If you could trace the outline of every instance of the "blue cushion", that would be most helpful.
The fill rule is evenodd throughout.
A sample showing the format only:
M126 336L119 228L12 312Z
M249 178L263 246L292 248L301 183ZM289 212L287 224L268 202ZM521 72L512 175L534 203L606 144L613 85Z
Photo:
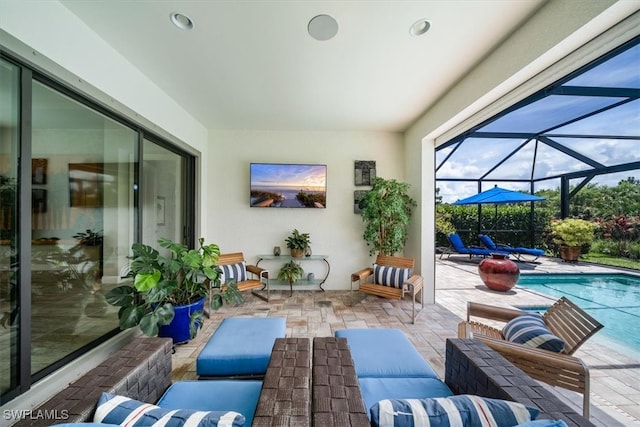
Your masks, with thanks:
M226 283L229 279L234 279L238 282L245 281L247 280L246 263L242 262L240 263L225 265L221 265L222 273L221 278L220 276L221 283Z
M507 340L527 346L561 353L564 348L564 341L550 332L546 326L541 315L537 313L530 313L521 315L513 319L506 324L502 332Z
M252 318L238 318L225 318L196 358L196 373L200 376L219 376L264 375L267 369L275 339L286 337L286 319L282 317Z
M376 403L381 400L386 399L421 398L442 397L453 396L452 392L445 383L438 379L432 378L359 378L361 392L367 411Z
M219 411L196 410L177 408L167 409L155 405L108 393L101 393L94 416L94 422L124 425L128 427L163 426L179 427L187 424L191 426L213 427L218 425L232 427L242 427L245 423L245 417L239 412L225 410Z
M541 419L539 420L535 420L516 425L516 427L569 427L563 420L557 420Z
M385 266L374 264L373 268L374 272L374 283L381 285L397 288L402 288L404 283L411 275L412 270L409 268L402 268Z
M370 410L371 422L372 426L386 427L411 426L449 427L453 426L478 427L492 426L497 427L512 427L518 424L535 419L539 412L537 409L528 407L519 403L503 400L492 399L471 395L459 395L449 397L422 399L395 399L383 400L375 404Z
M241 380L232 380L180 381L172 384L158 401L157 405L167 409L188 408L199 410L219 411L223 410L240 412L246 418L245 425L251 426L254 418L262 386L262 381L245 379Z
M390 328L377 328L375 329L345 329L335 331L335 337L346 337L355 366L356 373L359 378L372 377L407 377L438 378L437 374L417 350L401 330ZM393 349L388 351L380 351L383 349Z

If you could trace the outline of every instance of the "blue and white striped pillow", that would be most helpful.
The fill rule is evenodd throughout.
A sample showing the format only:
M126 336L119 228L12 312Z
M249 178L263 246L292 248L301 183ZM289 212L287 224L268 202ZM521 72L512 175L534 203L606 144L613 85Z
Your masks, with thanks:
M121 396L103 392L98 402L93 421L101 423L113 424L130 427L148 427L152 426L161 427L178 427L186 425L196 427L243 427L245 423L245 418L242 414L232 411L206 411L165 409L160 407Z
M234 279L238 282L247 281L246 262L242 262L240 263L225 265L221 265L222 273L220 279L223 284L230 279Z
M457 395L448 397L420 399L390 399L382 400L373 405L370 410L371 426L376 427L444 427L460 426L471 427L511 427L535 419L539 413L538 409L532 408L516 402L488 398L472 395Z
M527 346L557 352L562 352L565 344L562 339L552 334L546 326L541 315L537 313L528 313L519 316L513 319L506 324L502 331L503 334L507 340Z
M397 288L402 288L404 282L410 277L412 272L410 268L402 268L385 266L379 265L374 263L373 270L374 268L374 283L381 285Z

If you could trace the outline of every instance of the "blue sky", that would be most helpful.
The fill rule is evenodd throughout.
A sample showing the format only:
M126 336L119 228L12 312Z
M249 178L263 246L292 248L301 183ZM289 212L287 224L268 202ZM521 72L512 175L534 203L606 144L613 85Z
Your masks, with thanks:
M548 132L551 139L606 166L640 161L640 99L574 122ZM606 96L551 95L505 115L482 128L482 132L516 132L539 133L554 127L558 124L603 107L619 102L626 98ZM500 179L524 179L548 177L568 172L590 170L590 166L547 145L530 141L522 149L484 178L498 180L484 182L482 190L487 190L497 184L501 187L528 192L530 183L499 182ZM479 179L527 140L521 138L505 139L489 138L468 138L438 171L436 178ZM640 43L634 47L563 84L569 86L640 89ZM478 193L477 182L451 182L437 181L444 202L450 202ZM611 186L630 176L640 179L640 169L596 177L591 183ZM537 182L535 190L559 187L560 183L558 179ZM436 167L453 150L453 146L437 151L436 156ZM614 135L636 137L630 140L609 138ZM594 135L598 138L575 137L578 135ZM533 165L534 154L537 161Z

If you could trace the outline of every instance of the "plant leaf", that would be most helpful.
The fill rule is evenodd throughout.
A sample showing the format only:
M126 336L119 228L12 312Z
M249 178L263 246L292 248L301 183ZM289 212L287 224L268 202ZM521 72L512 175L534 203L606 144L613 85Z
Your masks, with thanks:
M124 307L132 304L134 298L135 290L132 286L123 285L110 290L105 295L105 300L111 305Z
M157 285L161 277L161 271L156 271L152 273L142 273L136 275L134 281L134 285L137 290L141 292L147 291Z

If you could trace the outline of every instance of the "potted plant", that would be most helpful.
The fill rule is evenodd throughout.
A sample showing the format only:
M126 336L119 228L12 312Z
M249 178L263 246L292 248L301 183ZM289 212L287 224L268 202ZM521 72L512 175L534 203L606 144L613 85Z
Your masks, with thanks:
M286 245L291 251L291 256L297 258L302 257L310 244L310 237L309 233L301 233L296 229L294 229L291 235L285 239Z
M361 214L365 227L363 237L370 249L370 256L377 252L386 255L392 255L403 250L408 236L408 226L412 212L412 208L416 206L416 202L408 194L410 184L398 182L392 179L388 180L375 176L372 189L366 193L360 203Z
M220 254L219 247L215 244L204 245L204 238L199 238L199 249L188 249L185 244L176 243L166 238L160 238L157 243L169 254L163 256L156 248L138 243L133 243L129 277L133 278L133 284L126 284L110 290L105 296L108 303L120 307L118 314L120 327L124 330L138 325L144 334L150 336L171 336L176 344L194 338L202 322L203 307L206 297L213 287L221 290L212 297L211 307L214 311L222 306L223 302L240 304L243 300L235 281L229 281L222 287L220 277L221 269L216 265Z
M572 218L566 218L559 220L553 220L551 223L552 236L553 242L559 246L560 257L566 261L577 261L582 251L581 246L588 245L593 241L594 237L595 224L585 220Z
M293 260L288 261L290 262L285 263L278 273L277 278L278 280L282 280L288 282L290 286L290 294L292 294L292 286L294 282L302 278L304 274L304 271L301 265L297 263Z

